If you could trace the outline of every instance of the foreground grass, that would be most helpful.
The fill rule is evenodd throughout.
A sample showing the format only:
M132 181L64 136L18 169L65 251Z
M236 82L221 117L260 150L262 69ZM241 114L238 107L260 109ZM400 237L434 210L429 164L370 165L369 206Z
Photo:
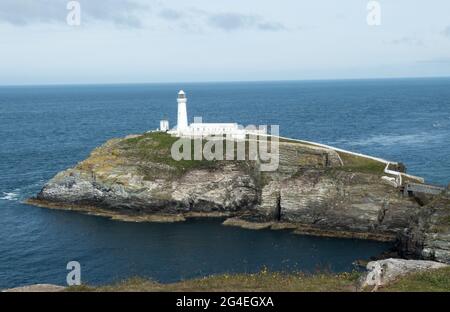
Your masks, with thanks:
M68 291L129 291L133 292L144 291L178 291L182 292L187 291L253 291L257 292L262 291L308 291L345 292L356 291L358 283L359 273L355 272L351 273L331 274L324 273L309 275L298 273L288 274L264 271L254 274L226 274L177 282L178 283L163 284L140 278L134 278L120 282L114 285L95 287L84 286L70 287Z
M393 283L387 287L382 288L381 291L388 291L411 292L450 292L450 268L448 267L444 268L426 272L422 272L409 275L404 277Z
M216 291L271 292L283 291L292 292L348 292L361 291L358 287L360 278L362 273L356 272L336 274L320 273L309 275L301 273L284 274L284 273L262 271L255 274L226 274L182 281L176 283L164 284L141 278L132 278L112 285L95 287L85 285L67 288L67 291L96 292L158 292L162 291L175 292L198 291ZM450 267L430 271L410 274L399 279L389 285L379 288L378 291L397 292L450 292Z

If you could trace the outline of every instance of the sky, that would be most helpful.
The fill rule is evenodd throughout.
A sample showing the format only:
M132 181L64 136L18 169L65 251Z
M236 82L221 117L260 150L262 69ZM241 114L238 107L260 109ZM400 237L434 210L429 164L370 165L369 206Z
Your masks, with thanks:
M377 0L380 10L379 25L368 25L368 15L376 13L371 5L368 10L369 0L276 0L90 0L79 0L81 16L79 27L67 24L67 15L73 11L67 9L68 0L0 0L0 85L95 83L195 82L206 81L287 80L418 77L450 76L450 0Z

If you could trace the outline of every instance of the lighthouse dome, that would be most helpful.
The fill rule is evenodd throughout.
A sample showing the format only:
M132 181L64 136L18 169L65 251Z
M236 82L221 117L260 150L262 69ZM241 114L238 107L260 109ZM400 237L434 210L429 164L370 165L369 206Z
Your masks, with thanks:
M186 96L185 97L185 92L182 90L180 90L178 94L178 98L185 98Z

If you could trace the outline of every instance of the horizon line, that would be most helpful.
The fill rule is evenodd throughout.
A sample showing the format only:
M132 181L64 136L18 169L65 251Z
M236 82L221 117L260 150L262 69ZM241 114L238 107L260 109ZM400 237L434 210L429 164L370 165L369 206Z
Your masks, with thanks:
M0 88L3 87L40 87L63 86L90 86L113 85L148 85L152 84L156 85L161 84L197 84L218 83L216 84L225 83L248 83L293 82L309 82L332 81L351 81L388 80L403 80L426 79L449 79L450 75L445 75L441 76L415 76L407 77L403 76L395 77L375 77L367 78L369 77L351 78L321 78L299 79L281 79L241 80L226 80L194 81L168 81L152 82L148 81L138 82L90 82L84 83L80 82L66 83L45 83L37 84L33 83L15 84L0 84Z

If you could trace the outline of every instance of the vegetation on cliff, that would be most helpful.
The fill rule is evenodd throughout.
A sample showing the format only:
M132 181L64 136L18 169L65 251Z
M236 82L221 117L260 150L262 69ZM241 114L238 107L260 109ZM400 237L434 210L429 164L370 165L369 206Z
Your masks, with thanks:
M124 139L111 140L102 146L93 151L89 158L77 165L78 169L96 172L107 171L115 166L125 166L129 164L136 165L139 174L142 174L145 180L151 181L163 175L166 177L169 173L173 179L178 177L189 170L196 169L212 169L218 166L217 161L194 161L184 160L176 161L171 156L171 146L178 139L165 133L154 132L136 136L131 136Z
M367 158L365 158L349 154L348 153L338 152L344 164L343 166L338 169L353 172L359 172L379 175L382 176L383 172L386 165L382 162Z
M337 169L344 170L350 172L359 172L380 175L382 175L385 167L385 163L372 159L354 155L349 153L338 151L337 153L342 161L343 165ZM297 141L299 140L294 140L283 138L279 140L281 143L285 143L300 144L305 146L314 147L318 147L312 143L302 142Z
M146 180L153 180L161 175L162 171L167 172L166 168L161 168L164 170L158 170L158 167L148 164L160 164L168 166L174 178L178 177L190 170L195 169L214 169L219 167L218 161L196 160L198 161L184 160L175 161L171 155L171 146L179 139L164 133L156 132L154 133L149 133L139 136L126 139L120 142L117 146L125 157L139 164L139 168ZM191 159L194 159L194 145L192 141L191 146Z
M190 142L190 159L174 160L171 154L171 148L178 138L162 132L151 132L140 135L136 135L130 136L124 139L114 139L109 141L105 144L94 151L89 158L79 164L77 168L93 171L102 171L102 169L110 169L110 167L131 164L136 164L138 169L137 173L143 175L145 180L152 181L163 176L166 178L178 178L191 170L199 169L212 170L220 169L225 163L225 161L219 160L207 160L203 158L200 160L195 160L194 154L195 150L194 140ZM254 162L249 162L247 156L247 160L238 160L232 161L246 171L254 171ZM249 142L245 142L245 155L248 156ZM206 140L201 140L202 150L205 146ZM236 155L237 147L234 141L234 153ZM225 158L225 146L222 157ZM224 145L230 143L224 141Z
M162 132L153 132L140 135L134 135L121 139L113 139L93 151L89 158L79 163L75 168L95 174L101 174L122 166L137 167L137 173L143 175L144 179L150 181L157 179L162 175L166 178L178 178L191 170L197 169L216 170L222 167L227 161L215 160L194 160L194 141L191 142L191 160L174 160L171 154L171 148L178 139ZM381 175L385 166L382 162L341 152L334 154L342 160L343 165L334 164L327 164L332 160L328 159L332 154L327 154L326 149L310 144L280 139L280 151L281 165L289 164L291 173L299 173L292 167L305 168L329 167L339 170ZM237 160L232 161L247 172L254 173L256 164L248 159L249 142L245 141L245 148L246 160ZM270 174L263 174L264 184L270 181ZM237 147L233 141L235 159L236 159ZM293 152L297 153L294 159L290 159ZM206 140L202 140L202 149L205 145ZM230 143L224 141L224 145Z

